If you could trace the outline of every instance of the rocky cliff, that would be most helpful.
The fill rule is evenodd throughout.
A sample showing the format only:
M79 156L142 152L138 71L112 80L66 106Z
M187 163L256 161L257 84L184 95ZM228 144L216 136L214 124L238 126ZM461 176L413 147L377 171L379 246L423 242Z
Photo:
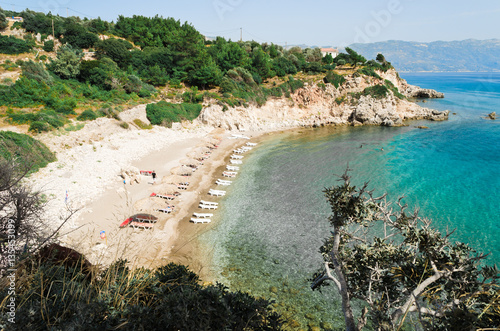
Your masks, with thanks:
M347 77L345 82L337 88L330 84L307 83L288 98L279 98L268 100L266 104L260 107L255 106L230 108L224 112L222 106L210 103L205 106L197 120L205 124L230 130L271 130L298 127L322 126L327 124L342 125L373 125L396 126L404 125L404 121L415 119L444 120L448 119L448 111L442 112L422 107L410 101L406 97L424 96L431 97L443 97L442 93L431 90L425 90L409 84L398 76L394 69L384 73L378 73L383 79L378 79L374 77L354 75ZM387 94L382 98L363 93L367 87L387 84L386 80L390 81L404 97L398 97L393 90L388 90Z

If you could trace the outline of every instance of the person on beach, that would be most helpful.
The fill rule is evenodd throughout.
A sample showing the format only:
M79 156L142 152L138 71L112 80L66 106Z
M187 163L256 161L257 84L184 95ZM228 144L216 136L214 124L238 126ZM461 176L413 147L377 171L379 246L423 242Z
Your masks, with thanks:
M152 175L153 180L153 184L157 183L156 182L156 174L155 170L153 170Z

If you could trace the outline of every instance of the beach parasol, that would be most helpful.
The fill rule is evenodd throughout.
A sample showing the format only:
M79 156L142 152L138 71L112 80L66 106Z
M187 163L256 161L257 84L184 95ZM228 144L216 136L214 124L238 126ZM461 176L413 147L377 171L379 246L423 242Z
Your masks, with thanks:
M138 212L143 212L150 213L158 209L164 208L166 204L164 203L166 202L159 199L155 199L148 197L149 198L142 199L134 203L134 209Z
M212 150L205 145L207 144L201 144L201 146L198 146L195 150L195 151L203 154L208 153L212 152L210 151Z
M162 183L171 184L176 184L176 185L180 183L189 183L189 177L185 176L175 175L170 175L163 178Z
M176 175L185 176L191 176L193 172L193 169L188 167L183 166L179 166L172 169L171 170L171 174Z
M173 194L179 191L178 186L174 184L170 184L166 183L168 184L162 184L155 188L155 193L163 195L168 195Z
M190 158L187 158L182 160L179 162L183 165L191 166L196 166L196 167L200 165L200 162L194 159Z
M209 137L205 139L208 144L215 145L219 145L221 141L221 139L217 137Z
M206 153L204 153L200 151L192 151L187 154L187 157L193 159L198 160L202 160L207 158Z

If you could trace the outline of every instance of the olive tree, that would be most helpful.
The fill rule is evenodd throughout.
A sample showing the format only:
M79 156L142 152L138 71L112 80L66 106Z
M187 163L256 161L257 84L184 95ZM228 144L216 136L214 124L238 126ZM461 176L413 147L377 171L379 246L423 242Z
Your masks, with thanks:
M70 44L65 44L58 49L56 59L51 59L51 62L47 66L53 73L59 76L64 79L69 79L76 78L80 71L79 67L83 56L83 54L80 50L73 48Z
M497 282L499 278L498 268L484 265L484 256L462 242L452 242L450 233L443 234L431 227L431 221L419 216L418 211L408 212L401 198L392 204L386 200L386 195L376 198L366 183L360 187L352 186L347 170L341 177L341 185L323 190L333 212L328 220L333 227L331 234L320 248L324 261L324 267L315 274L311 287L315 289L329 281L333 282L341 295L343 312L347 330L361 330L369 320L377 330L398 330L406 323L417 323L420 328L436 330L471 330L479 328L500 326L500 290ZM365 308L357 320L354 315L352 304L354 299ZM382 234L375 237L374 233Z

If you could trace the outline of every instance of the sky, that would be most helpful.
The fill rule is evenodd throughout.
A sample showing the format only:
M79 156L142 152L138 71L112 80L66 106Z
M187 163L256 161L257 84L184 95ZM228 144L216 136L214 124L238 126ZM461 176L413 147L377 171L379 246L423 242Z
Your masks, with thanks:
M116 21L119 15L129 16L140 15L151 17L157 15L174 18L182 22L188 22L205 36L222 36L237 42L242 34L243 40L254 40L260 43L265 42L281 45L297 45L342 47L359 42L364 43L391 40L398 40L424 42L472 39L500 39L500 1L496 0L344 0L312 0L308 1L286 0L192 0L188 1L156 0L84 0L0 0L0 7L20 12L26 8L47 13L49 10L54 14L95 18L99 17L108 21Z

